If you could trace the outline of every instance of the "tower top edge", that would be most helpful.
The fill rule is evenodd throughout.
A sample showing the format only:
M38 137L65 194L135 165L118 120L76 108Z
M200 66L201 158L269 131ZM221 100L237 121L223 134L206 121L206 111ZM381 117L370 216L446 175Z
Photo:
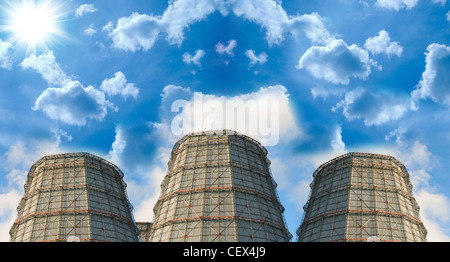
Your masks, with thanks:
M193 132L189 133L185 135L176 142L173 148L175 149L179 147L180 143L181 144L188 139L192 137L201 136L220 135L237 136L245 139L255 144L259 147L265 152L267 152L267 149L257 140L249 136L239 132L233 130L227 129L221 129L219 130L212 130Z
M386 159L394 161L397 165L399 165L406 174L408 174L408 172L404 164L395 157L391 155L377 153L359 152L348 152L350 153L343 154L334 158L331 159L317 167L317 168L314 173L314 175L318 173L325 167L329 165L342 159L348 158L351 157L359 157L378 158Z

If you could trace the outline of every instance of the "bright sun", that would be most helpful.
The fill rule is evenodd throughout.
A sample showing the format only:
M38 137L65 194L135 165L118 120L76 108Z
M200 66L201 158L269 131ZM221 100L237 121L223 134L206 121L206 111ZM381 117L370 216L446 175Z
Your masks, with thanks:
M47 48L49 43L58 36L62 35L62 32L59 26L60 19L62 15L60 8L61 8L61 4L57 3L53 0L23 0L8 2L8 19L3 29L11 33L12 41L17 42L22 45L26 46L28 52L35 52L37 48Z

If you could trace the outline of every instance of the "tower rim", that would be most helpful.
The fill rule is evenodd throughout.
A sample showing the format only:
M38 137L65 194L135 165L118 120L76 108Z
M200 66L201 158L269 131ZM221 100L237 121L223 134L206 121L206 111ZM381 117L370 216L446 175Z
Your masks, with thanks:
M401 162L394 156L386 154L375 153L371 153L354 151L355 152L349 152L333 158L329 160L317 167L313 174L314 179L324 168L332 163L345 158L357 156L363 156L378 157L388 159L393 161L399 166L400 166L404 174L409 178L409 173L404 164Z
M257 140L249 136L234 130L228 129L218 129L216 130L207 130L192 132L185 135L178 140L175 144L173 148L173 150L174 150L179 147L182 143L191 137L206 135L212 135L216 134L219 135L232 135L244 138L256 144L264 153L266 155L268 154L268 150Z

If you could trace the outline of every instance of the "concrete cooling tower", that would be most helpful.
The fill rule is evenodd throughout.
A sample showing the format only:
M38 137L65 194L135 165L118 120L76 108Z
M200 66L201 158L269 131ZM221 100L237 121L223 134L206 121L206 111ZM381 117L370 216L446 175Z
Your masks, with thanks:
M267 151L260 143L246 136L230 131L215 131L189 134L177 142L173 149L168 168L168 172L161 185L162 193L154 208L154 220L147 241L152 242L182 242L186 241L201 242L280 242L289 241L292 237L286 227L283 215L284 209L280 202L276 192L276 184L273 179L269 166L270 162L267 158Z
M31 168L28 174L24 195L17 209L18 215L10 231L11 242L61 242L65 241L84 242L106 241L111 242L131 242L138 241L138 230L133 218L131 205L126 194L126 185L123 181L123 173L113 164L96 156L86 153L72 153L46 156L37 161Z
M333 159L322 165L314 172L310 195L307 203L304 207L305 213L302 223L297 232L299 242L360 241L417 242L426 241L427 232L419 216L419 208L412 194L412 186L410 182L408 172L404 165L392 156L363 153L350 153Z

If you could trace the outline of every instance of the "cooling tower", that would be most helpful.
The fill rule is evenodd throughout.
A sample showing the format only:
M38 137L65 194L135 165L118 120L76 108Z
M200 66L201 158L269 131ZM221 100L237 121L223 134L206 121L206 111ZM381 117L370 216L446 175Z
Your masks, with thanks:
M273 179L269 167L270 163L267 157L267 151L260 143L246 136L230 131L213 131L189 134L177 142L173 149L168 166L168 172L161 185L161 195L154 208L154 219L150 236L146 241L153 242L183 242L187 241L196 242L277 242L290 241L291 236L286 227L283 214L284 209L280 202L276 192L276 184Z
M350 153L334 159L322 165L314 172L310 195L307 203L304 207L305 213L302 223L297 232L299 242L360 241L417 242L426 241L427 232L419 216L419 208L412 194L412 186L410 182L408 172L404 165L392 156L363 153Z
M46 156L37 161L30 169L25 187L25 193L18 207L18 216L10 232L11 242L56 242L69 241L94 242L98 241L123 242L131 242L138 241L138 231L132 215L132 207L129 202L126 192L126 185L123 181L123 174L116 166L105 160L87 153L72 153Z

